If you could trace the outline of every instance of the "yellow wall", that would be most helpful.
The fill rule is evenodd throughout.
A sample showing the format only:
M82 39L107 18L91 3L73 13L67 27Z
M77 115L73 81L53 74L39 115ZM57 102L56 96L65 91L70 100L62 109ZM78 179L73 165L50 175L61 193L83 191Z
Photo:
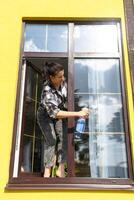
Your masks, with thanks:
M20 46L22 23L22 18L30 18L45 19L50 17L54 19L61 18L59 17L66 18L85 18L102 17L100 18L110 17L121 18L123 34L123 41L125 56L125 64L127 85L128 101L128 107L130 111L130 122L132 135L133 145L133 155L134 153L134 112L132 100L131 86L128 61L125 30L124 17L123 0L54 0L13 0L15 1L7 0L1 0L0 3L0 72L0 141L0 200L8 200L17 199L28 200L26 199L39 200L47 199L51 200L55 199L59 200L63 199L91 199L110 200L114 199L129 200L133 199L134 197L132 192L96 191L56 191L38 191L33 192L29 191L18 192L12 191L13 192L4 191L4 188L8 180L9 164L11 146L12 138L12 132L14 119L14 115L16 94L17 81L18 75L18 67L20 50Z

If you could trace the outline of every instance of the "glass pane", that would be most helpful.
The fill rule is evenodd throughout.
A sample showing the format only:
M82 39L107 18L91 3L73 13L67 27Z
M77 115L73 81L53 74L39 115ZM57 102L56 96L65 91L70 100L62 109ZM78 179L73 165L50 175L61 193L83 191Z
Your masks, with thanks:
M123 108L120 77L119 62L117 59L75 59L75 87L74 96L75 110L81 110L81 108L86 107L92 109L88 120L87 118L86 121L85 132L80 134L75 130L74 134L75 152L75 170L76 176L80 177L103 178L128 178L127 159L125 141L125 132L124 123Z
M81 177L102 178L127 178L128 176L126 153L125 143L123 134L109 134L107 133L103 134L99 134L92 132L89 135L85 133L82 136L81 140L75 141L75 171L76 176Z
M122 96L113 94L109 95L91 95L85 94L87 95L81 94L75 94L75 110L79 111L80 110L84 107L87 107L91 109L90 118L89 116L89 121L90 122L86 121L86 132L90 131L91 132L124 132L124 126L123 117L122 104L121 97Z
M47 47L47 51L52 52L67 52L67 36L68 32L67 25L48 25L47 41L48 45Z
M124 134L107 134L109 133L103 134L98 134L92 133L90 134L89 135L89 150L90 148L89 155L90 159L89 164L90 172L90 176L93 178L99 177L100 178L127 178L128 176L127 162L126 155L126 151L124 138Z
M116 52L118 51L117 34L117 29L116 25L75 25L74 33L75 51L76 52Z
M98 106L97 95L91 95L85 94L87 95L81 94L75 94L74 99L75 97L75 110L78 111L82 109L84 107L90 108L91 112L90 115L90 120L87 119L86 121L85 132L95 132L97 131L98 133ZM75 123L77 123L77 118L76 121Z
M29 99L30 100L26 100L25 102L24 113L24 134L30 135L34 135L34 127L36 122L35 119L35 113L36 115L35 110L35 102Z
M75 93L82 92L87 93L120 93L121 91L120 78L119 63L118 59L76 59L75 62L75 81L74 85L75 89Z
M122 109L122 105L121 96L115 95L99 95L97 99L98 101L98 113L99 127L99 132L124 132L123 114Z
M26 97L27 99L31 98L35 100L36 99L35 94L36 96L36 87L37 75L35 71L35 70L30 67L27 67L27 74L26 89Z
M91 177L90 173L89 160L89 138L88 140L89 136L87 134L83 134L82 137L81 141L75 141L75 175L78 177Z
M42 24L26 24L26 26L24 36L24 51L29 52L27 51L32 52L41 52L45 50L45 46L46 30L46 26Z
M24 51L27 52L67 52L67 44L68 30L68 26L66 25L55 25L37 24L26 24L25 32L24 37Z
M25 136L23 138L23 147L22 162L21 171L24 172L32 172L32 160L33 152L32 154L33 150L33 139L29 137Z

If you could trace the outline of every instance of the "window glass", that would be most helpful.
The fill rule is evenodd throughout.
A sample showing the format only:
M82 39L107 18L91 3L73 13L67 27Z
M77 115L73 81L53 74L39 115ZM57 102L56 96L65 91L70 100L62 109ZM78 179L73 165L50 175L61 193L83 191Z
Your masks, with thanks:
M24 38L24 51L27 52L66 52L67 50L67 35L68 31L67 29L67 25L56 25L34 24L27 24L26 26Z
M127 168L126 151L125 146L124 135L120 133L115 134L109 133L100 133L90 132L89 134L85 133L82 136L81 142L80 140L75 141L75 173L77 177L82 177L101 178L127 178L128 176Z
M119 93L121 92L120 79L119 62L118 59L82 59L76 59L75 61L75 92L79 92L97 93ZM80 79L76 78L77 77L81 77Z
M117 29L116 25L75 25L74 34L75 52L116 52L118 51L117 34Z
M24 127L24 134L31 135L35 134L34 133L34 126L36 118L36 114L35 112L37 101L36 103L36 99L37 93L36 95L37 87L37 81L38 79L37 74L33 68L29 66L27 66L27 76L25 97L24 110L24 123L23 121Z
M41 160L42 158L41 159L42 147L43 147L41 139L36 137L24 136L23 139L23 146L22 159L21 172L41 172L42 164Z
M37 107L39 103L39 95L41 92L41 87L42 83L41 76L36 70L32 68L30 64L27 67L26 71L27 77L26 85L25 98L24 106L23 123L23 139L22 164L21 171L24 172L41 172L41 167L42 163L41 159L42 145L42 136L41 131L38 126L37 124L36 113Z
M26 136L24 136L23 139L23 152L22 161L21 172L32 172L32 165L33 149L33 141L32 137Z
M76 176L85 176L95 178L95 177L102 178L124 178L128 177L127 168L126 148L125 143L125 134L124 125L123 108L121 95L119 63L118 60L113 59L109 60L93 59L76 59L74 65L75 63L75 90L74 92L75 110L81 110L81 108L86 107L90 108L91 110L89 119L86 119L86 125L84 133L79 137L77 132L75 130L75 135L74 139L75 145L75 168Z
M86 127L87 131L97 131L102 132L106 131L111 132L123 132L124 130L122 106L121 96L117 95L107 95L103 94L99 95L95 94L75 94L75 110L79 110L84 107L89 107L91 110L91 114L92 118L89 119L89 127L88 125L88 121Z
M24 36L24 51L35 52L41 52L45 50L45 45L46 31L46 27L45 25L35 24L26 24Z
M28 59L27 61L26 78L26 82L25 89L26 87L25 94L24 108L23 117L23 127L22 132L23 136L22 153L22 157L21 172L40 172L40 175L43 168L43 161L44 155L43 151L44 145L44 137L41 132L41 130L37 122L37 109L39 106L43 84L43 80L41 76L41 70L43 66L44 61L43 57L39 59ZM66 76L67 70L67 60L65 59L56 59L56 61L62 64L65 68L65 76L68 77ZM48 58L47 61L49 60ZM52 63L51 59L50 60Z
M48 25L47 44L48 42L47 51L52 52L66 52L67 50L67 35L68 31L67 29L67 25Z
M27 68L27 74L28 74L27 78L26 91L26 95L27 99L31 99L35 100L36 90L36 84L35 83L37 79L37 75L34 70L35 69L32 69L29 65Z

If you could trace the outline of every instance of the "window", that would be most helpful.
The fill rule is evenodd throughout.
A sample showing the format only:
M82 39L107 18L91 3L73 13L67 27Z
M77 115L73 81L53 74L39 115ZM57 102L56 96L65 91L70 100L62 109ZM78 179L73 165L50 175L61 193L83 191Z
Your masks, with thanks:
M92 187L91 184L104 184L103 188L107 187L112 188L114 183L118 189L118 185L131 185L132 181L132 167L130 146L129 133L129 124L127 116L126 100L125 95L124 68L122 58L120 23L117 21L109 21L105 22L100 21L94 22L58 22L54 24L53 22L46 22L36 23L24 22L23 50L21 55L18 92L17 97L13 144L10 169L10 179L7 187L40 188L47 187L54 188L79 188ZM68 83L68 110L79 110L85 106L91 109L90 117L86 121L86 128L81 138L77 138L75 131L76 120L68 119L68 150L67 173L67 177L61 179L56 177L44 179L41 175L42 171L42 153L43 149L41 132L37 124L36 117L36 112L39 104L42 85L41 74L41 68L44 61L55 61L61 63L64 67L66 76Z

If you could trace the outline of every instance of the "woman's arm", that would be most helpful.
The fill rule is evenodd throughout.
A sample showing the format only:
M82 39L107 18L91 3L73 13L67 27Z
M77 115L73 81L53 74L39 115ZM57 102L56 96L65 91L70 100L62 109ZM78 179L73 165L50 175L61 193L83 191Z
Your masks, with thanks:
M76 112L68 111L63 111L61 110L57 113L56 118L69 118L80 117L87 118L89 115L89 110L87 109L83 109L80 111L74 111Z

